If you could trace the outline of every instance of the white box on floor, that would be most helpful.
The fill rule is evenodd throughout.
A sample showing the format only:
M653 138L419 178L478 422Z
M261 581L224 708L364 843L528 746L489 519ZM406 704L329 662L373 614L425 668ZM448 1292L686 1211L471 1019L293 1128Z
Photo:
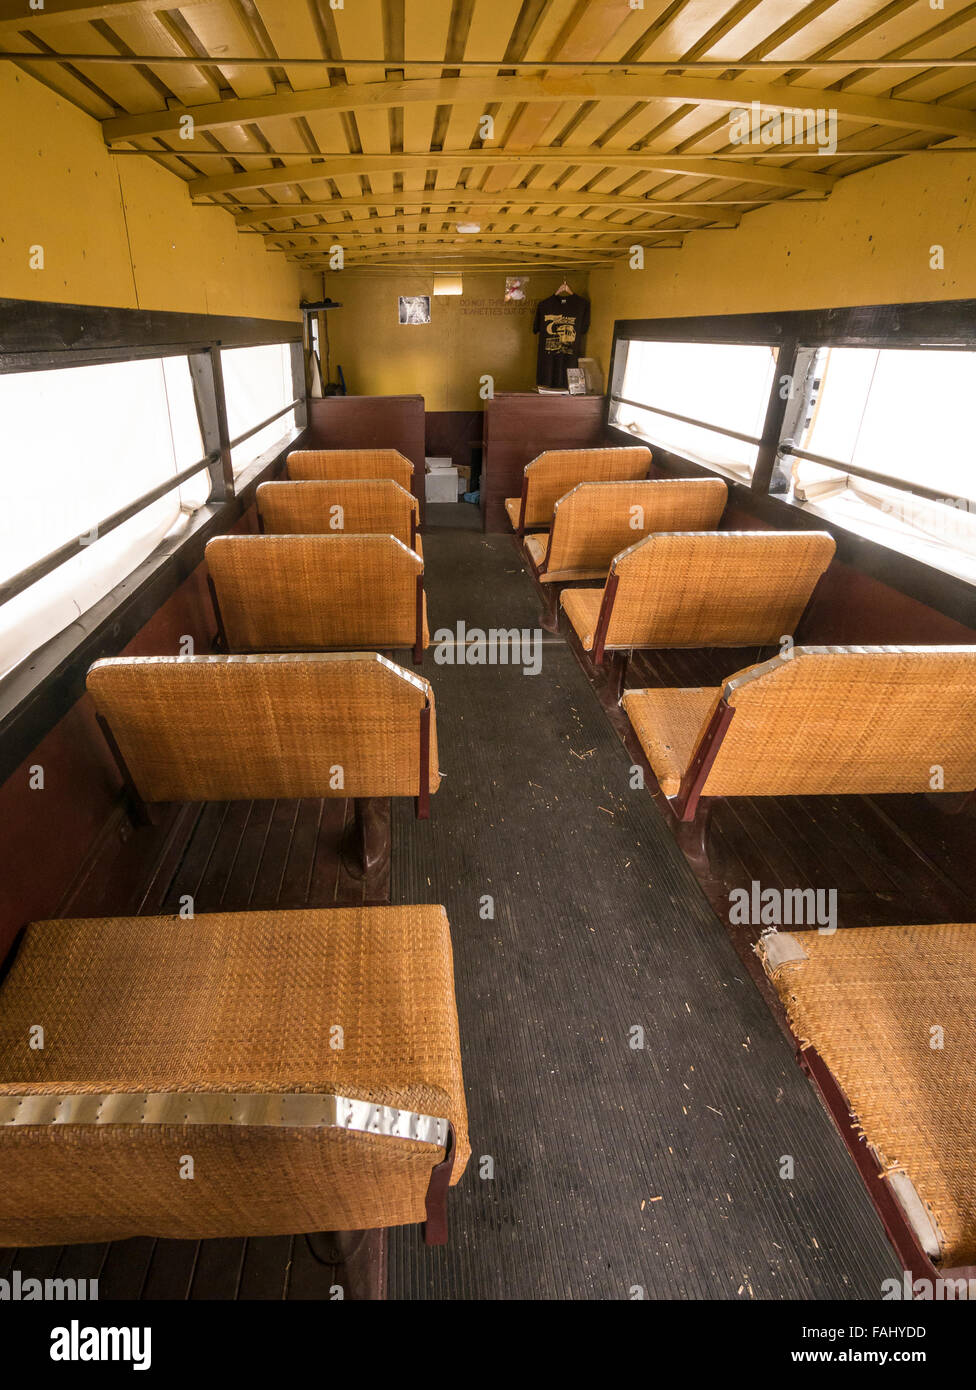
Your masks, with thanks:
M430 503L447 502L456 502L458 495L458 478L457 469L453 467L434 470L427 473L425 481L426 487L426 501Z
M425 468L427 472L436 471L445 471L453 466L453 459L449 456L429 456L425 458Z

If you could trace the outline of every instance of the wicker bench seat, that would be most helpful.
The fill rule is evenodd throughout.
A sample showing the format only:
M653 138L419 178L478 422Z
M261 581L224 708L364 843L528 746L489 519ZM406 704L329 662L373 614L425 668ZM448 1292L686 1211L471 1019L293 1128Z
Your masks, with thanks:
M545 584L604 578L617 554L647 535L669 531L694 532L715 529L727 502L727 486L721 479L647 479L634 481L580 483L556 501L550 531L525 535L524 546L538 580Z
M429 644L423 558L392 535L329 535L223 535L209 541L205 552L221 645L228 652L255 652L412 648L417 663Z
M440 786L433 691L427 681L374 653L334 654L116 658L96 662L87 675L87 689L119 766L137 816L144 820L147 807L155 803L340 797L355 799L357 806L376 798L415 797L418 817L429 815L429 798Z
M603 590L568 588L561 592L560 603L582 647L598 666L604 663L605 653L672 647L758 647L778 644L782 636L793 634L820 578L831 562L836 547L832 537L824 532L712 532L651 534L614 557Z
M193 1239L357 1230L425 1222L430 1243L446 1240L446 1191L462 1175L469 1153L448 921L440 906L391 907L200 914L192 920L164 917L46 920L27 927L0 992L0 1245L13 1247L108 1241L136 1236ZM25 1042L40 1020L46 1044L36 1051Z
M651 451L644 447L624 447L620 448L545 451L524 468L521 497L505 499L505 510L514 529L521 537L528 528L546 529L550 526L556 502L578 483L592 481L632 480L646 478L652 461Z
M884 1183L873 1186L884 1216L884 1198L897 1203L917 1249L944 1272L976 1265L976 1078L973 1071L976 1031L972 1003L976 988L976 923L845 929L831 934L769 932L756 947L785 1007L806 1068L821 1087L850 1146L868 1150ZM918 1270L911 1246L895 1239L906 1266ZM941 1046L933 1046L933 1028L942 1029Z
M735 673L720 687L693 690L637 689L627 691L620 700L662 791L680 820L691 821L702 797L871 794L930 792L934 767L942 768L941 791L969 793L976 787L976 647L799 647L786 659L779 657Z
M255 493L259 524L263 534L284 535L390 534L422 556L423 552L419 531L419 508L417 499L398 482L385 478L298 482L276 481L261 484Z
M409 491L413 490L414 464L396 449L336 449L332 450L300 450L291 452L286 459L287 479L294 481L391 478Z

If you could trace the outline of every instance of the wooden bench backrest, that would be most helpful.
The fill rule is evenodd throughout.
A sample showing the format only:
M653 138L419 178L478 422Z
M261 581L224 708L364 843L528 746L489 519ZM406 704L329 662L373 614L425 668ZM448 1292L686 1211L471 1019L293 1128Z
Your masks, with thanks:
M671 531L706 531L717 526L727 502L727 486L721 479L651 480L580 483L555 503L546 571L551 579L560 573L605 575L615 556L647 535Z
M651 462L651 451L645 447L628 447L617 448L545 451L527 465L524 471L526 490L525 525L549 526L556 501L578 483L589 481L629 480L646 478Z
M414 468L413 463L396 449L362 450L341 450L308 450L294 451L287 456L286 465L288 479L292 481L329 480L367 478L392 478L408 490L412 490Z
M422 591L423 562L416 552L388 535L269 536L224 535L211 540L204 551L218 602L224 637L230 651L282 651L366 648L370 650L413 646L417 638L419 596Z
M291 482L275 481L260 485L255 497L266 534L334 535L339 534L390 534L412 548L419 511L416 498L396 481L388 478Z
M605 643L606 647L745 646L778 643L781 636L792 635L817 582L830 563L836 546L828 532L748 532L663 533L648 537L615 557L611 568L605 604L613 597Z
M931 791L940 767L944 791L970 791L976 787L976 646L962 647L796 647L790 659L777 658L736 673L723 687L723 698L734 712L704 785L704 795L791 795L864 794Z
M429 718L429 788L438 786L436 735L432 690L426 681L376 654L334 654L120 658L98 661L88 673L87 688L113 737L138 794L147 802L290 798L418 796L422 723Z

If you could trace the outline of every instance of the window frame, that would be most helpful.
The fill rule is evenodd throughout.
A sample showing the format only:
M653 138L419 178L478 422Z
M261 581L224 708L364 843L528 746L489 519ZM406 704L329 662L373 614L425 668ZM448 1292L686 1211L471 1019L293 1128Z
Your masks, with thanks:
M708 342L776 347L779 352L755 469L748 483L722 469L656 446L653 455L669 472L720 477L729 484L731 503L739 503L769 525L790 529L809 529L812 515L803 505L770 491L778 461L793 456L810 457L783 437L790 401L778 399L781 378L796 375L798 359L814 347L845 347L976 351L976 299L760 313L614 321L609 385L604 408L604 424L608 439L633 441L639 436L614 424L610 417L621 390L625 356L618 347L628 341ZM889 547L835 521L816 516L816 527L830 532L838 542L838 557L972 628L976 584L895 547ZM924 487L873 475L869 480L924 497ZM870 472L819 457L812 460L854 474ZM707 421L692 421L714 430Z
M207 540L232 528L253 503L257 486L280 471L286 455L308 432L308 401L305 382L304 341L307 319L292 321L260 320L63 305L0 299L0 373L7 374L185 355L189 361L205 457L134 500L98 529L101 537L206 466L212 477L211 496L180 535L162 542L94 606L0 679L0 783L9 776L83 693L86 672L94 660L118 653L201 562ZM237 439L229 438L219 348L269 344L290 343L295 401ZM296 426L234 478L229 456L232 447L294 408ZM24 590L81 549L71 542L8 579L2 590L6 599Z

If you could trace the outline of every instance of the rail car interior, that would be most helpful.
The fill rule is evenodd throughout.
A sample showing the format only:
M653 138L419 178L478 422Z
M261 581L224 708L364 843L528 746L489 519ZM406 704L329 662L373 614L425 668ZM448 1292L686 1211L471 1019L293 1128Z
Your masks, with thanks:
M661 1305L797 1305L787 1351L818 1345L818 1306L868 1326L829 1347L855 1361L889 1356L872 1323L976 1296L976 461L976 4L845 0L177 0L21 0L0 7L0 803L0 1302L40 1303L54 1321L191 1316L191 1305L269 1305L358 1301L640 1302Z

